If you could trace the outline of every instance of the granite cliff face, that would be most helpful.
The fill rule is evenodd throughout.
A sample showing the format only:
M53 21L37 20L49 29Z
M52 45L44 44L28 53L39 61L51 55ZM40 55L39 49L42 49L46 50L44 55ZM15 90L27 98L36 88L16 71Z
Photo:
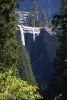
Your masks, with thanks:
M51 78L52 78L53 64L53 59L54 61L57 45L57 39L56 34L52 33L54 34L51 34L44 29L41 29L40 34L37 36L36 34L35 41L33 41L33 32L32 34L28 33L27 33L24 35L25 39L25 45L29 53L32 65L32 69L34 73L36 80L41 89L45 89L46 83L47 85L50 84Z

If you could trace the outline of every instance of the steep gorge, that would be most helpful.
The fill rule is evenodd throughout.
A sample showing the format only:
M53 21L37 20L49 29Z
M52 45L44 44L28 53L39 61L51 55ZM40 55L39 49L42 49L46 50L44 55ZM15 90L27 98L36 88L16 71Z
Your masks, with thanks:
M50 84L52 76L53 66L52 68L53 64L53 59L54 61L57 45L57 37L55 32L51 32L53 31L50 29L52 28L47 27L47 31L45 27L45 29L41 29L39 35L35 34L35 42L33 39L33 34L35 33L31 33L30 35L29 31L24 34L25 42L25 47L27 48L31 61L32 66L32 70L34 74L36 81L40 88L41 89L45 90L46 86ZM48 31L50 30L51 30L52 31Z

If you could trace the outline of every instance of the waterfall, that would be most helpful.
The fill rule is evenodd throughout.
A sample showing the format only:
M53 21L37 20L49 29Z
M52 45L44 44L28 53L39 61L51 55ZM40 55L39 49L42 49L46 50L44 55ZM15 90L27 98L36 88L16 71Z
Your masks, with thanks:
M25 46L25 40L23 30L23 28L19 25L21 36L21 40L23 45Z
M25 39L24 34L27 33L33 34L33 42L35 42L36 34L38 36L40 33L40 27L35 28L37 27L30 27L18 25L19 29L20 29L21 37L22 44L25 46ZM52 28L50 28L46 26L45 28L44 26L45 31L49 33L51 35L55 34L56 36L56 32L52 32Z
M35 41L35 36L34 27L33 30L33 41Z

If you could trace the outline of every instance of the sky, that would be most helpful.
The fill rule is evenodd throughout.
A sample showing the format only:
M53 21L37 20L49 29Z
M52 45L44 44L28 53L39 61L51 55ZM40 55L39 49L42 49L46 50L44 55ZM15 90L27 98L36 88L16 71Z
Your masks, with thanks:
M59 13L60 6L61 0L38 0L39 10L40 10L44 9L46 12L46 16L47 14L48 19L51 19L54 15ZM18 0L19 6L20 11L21 10L30 11L31 5L32 5L32 1L35 1L33 0L24 0L24 2L21 2L21 0Z

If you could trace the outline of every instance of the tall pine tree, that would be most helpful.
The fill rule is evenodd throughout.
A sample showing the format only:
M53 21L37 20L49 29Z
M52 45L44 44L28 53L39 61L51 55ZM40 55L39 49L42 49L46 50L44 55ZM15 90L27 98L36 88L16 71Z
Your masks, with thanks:
M15 71L13 72L16 72L18 68L18 44L16 38L16 21L15 10L17 7L17 1L15 0L10 0L12 1L8 0L0 0L0 71L5 71L9 69L10 68L11 68Z
M21 31L17 30L17 39L19 43L20 46L19 51L19 72L21 79L22 79L26 81L30 84L36 85L35 77L34 77L31 64L29 55L26 49L26 47L22 45L21 37L20 32Z
M42 27L48 26L48 21L45 10L42 10L40 13L40 17L39 26Z
M34 0L32 4L32 6L29 14L28 21L28 25L34 27L34 26L38 26L38 0Z
M29 84L36 85L35 77L34 77L31 64L30 59L30 58L27 51L25 47L22 46L20 49L20 54L21 52L20 56L20 60L19 58L20 62L20 69L19 70L21 79L22 79L28 82Z
M58 27L60 25L61 26L61 30L59 36L58 34L59 42L60 45L58 51L57 49L56 58L54 64L54 69L53 80L52 85L53 93L55 97L56 100L58 100L59 97L59 100L62 100L60 99L65 100L67 99L67 16L66 12L67 6L67 0L64 0L63 5L64 3L64 8L62 9L63 11L62 15L58 15L60 16L56 15L54 18L53 23L55 27Z

